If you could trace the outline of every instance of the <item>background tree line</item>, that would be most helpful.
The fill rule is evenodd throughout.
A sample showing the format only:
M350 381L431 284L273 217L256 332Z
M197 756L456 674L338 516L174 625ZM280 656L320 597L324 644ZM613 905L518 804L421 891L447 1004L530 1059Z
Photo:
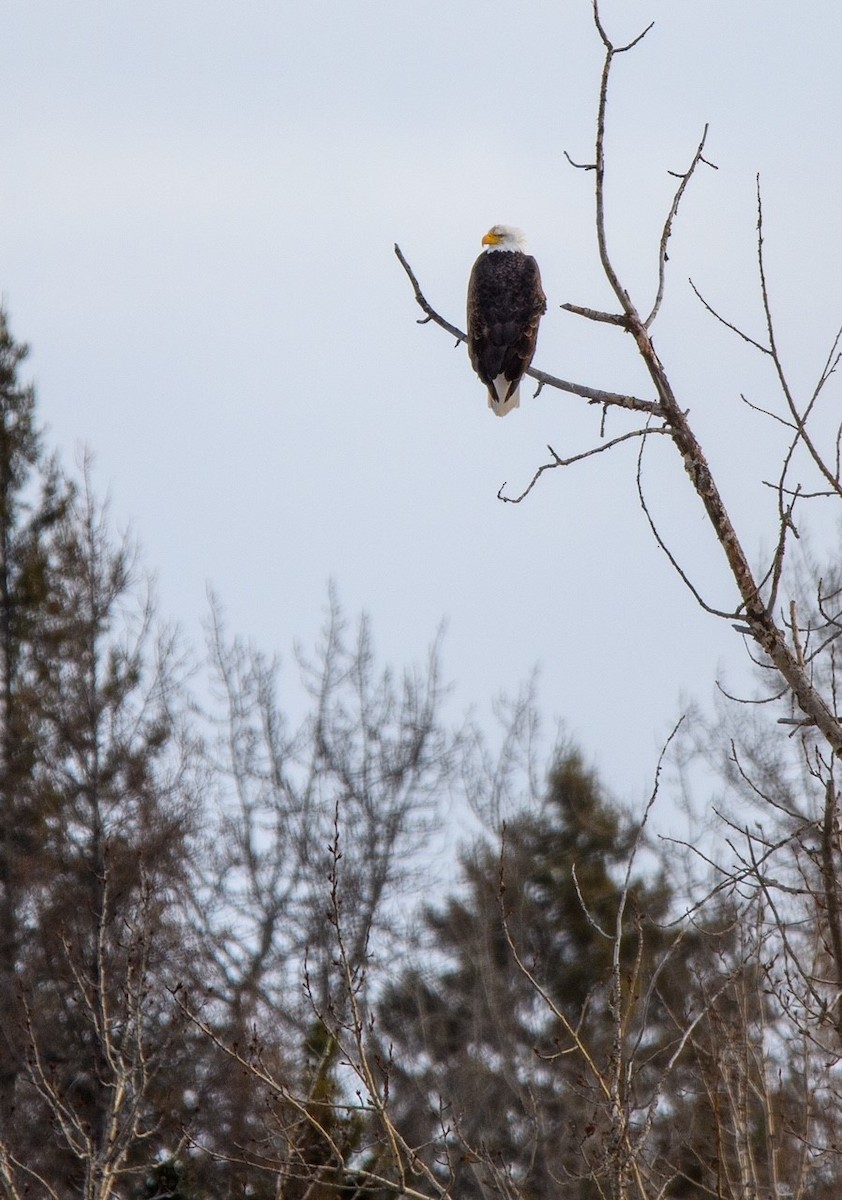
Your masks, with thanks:
M722 769L727 798L763 809L762 835L727 816L731 860L648 838L645 813L633 820L608 799L573 747L559 742L545 764L534 756L536 712L529 695L508 708L502 747L446 722L437 645L424 668L398 677L378 666L366 621L351 632L332 596L321 643L299 665L311 699L306 717L293 728L281 704L277 664L227 634L218 605L207 622L211 697L199 711L190 690L192 660L161 622L131 543L115 537L84 463L81 480L72 482L41 446L33 390L20 380L25 349L13 340L4 315L0 329L0 696L0 999L2 1016L0 1177L7 1197L348 1197L356 1194L491 1197L833 1195L838 1175L838 1021L827 883L828 833L810 812L825 811L820 780L777 734L746 722ZM478 829L459 854L458 878L416 910L407 903L413 885L428 878L454 800L472 804ZM696 720L678 755L713 754L726 717L708 731Z

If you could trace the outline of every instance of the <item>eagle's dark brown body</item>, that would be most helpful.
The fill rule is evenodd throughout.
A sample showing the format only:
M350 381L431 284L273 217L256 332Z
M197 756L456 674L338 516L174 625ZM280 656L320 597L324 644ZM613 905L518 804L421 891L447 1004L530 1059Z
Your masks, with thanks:
M467 311L469 355L475 371L488 388L489 406L497 415L504 415L519 404L518 385L534 356L540 319L547 307L536 259L520 250L494 249L481 254L474 265L469 282Z

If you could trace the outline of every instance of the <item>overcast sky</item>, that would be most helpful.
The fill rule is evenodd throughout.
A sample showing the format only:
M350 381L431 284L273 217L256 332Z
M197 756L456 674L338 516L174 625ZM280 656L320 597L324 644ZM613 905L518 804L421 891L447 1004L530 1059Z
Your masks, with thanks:
M521 225L541 266L549 303L535 365L590 385L651 395L628 337L559 312L559 304L611 305L594 250L591 177L565 162L591 158L601 53L586 0L298 0L155 0L9 0L0 41L0 288L16 337L29 342L42 419L68 465L83 442L95 452L97 489L110 492L118 523L133 526L158 577L163 610L198 640L209 583L221 596L232 630L289 659L294 640L313 643L332 577L348 612L369 611L381 656L397 665L420 658L445 618L444 664L460 710L516 690L537 663L546 721L563 720L620 798L637 805L648 789L661 742L689 697L708 702L716 679L738 678L744 660L739 635L699 610L652 539L635 497L635 445L547 477L520 507L497 501L500 483L520 491L551 445L568 455L598 443L600 412L550 389L504 420L494 419L462 348L419 316L391 246L399 241L435 307L461 326L466 282L483 233L495 221ZM772 0L606 0L603 19L619 41L656 22L639 49L618 59L609 120L610 239L622 274L642 306L654 293L657 238L675 181L667 172L685 168L708 121L708 156L719 170L701 170L686 198L671 246L668 299L654 339L703 441L752 559L774 538L774 499L760 481L774 476L778 434L741 407L739 393L771 405L775 392L765 363L705 315L687 286L688 275L734 321L762 333L755 264L754 175L763 181L770 276L782 344L798 386L812 385L842 316L839 220L842 7L828 0L797 6ZM649 450L645 473L653 512L709 602L727 608L735 597L675 452L665 443ZM609 436L634 424L611 413Z

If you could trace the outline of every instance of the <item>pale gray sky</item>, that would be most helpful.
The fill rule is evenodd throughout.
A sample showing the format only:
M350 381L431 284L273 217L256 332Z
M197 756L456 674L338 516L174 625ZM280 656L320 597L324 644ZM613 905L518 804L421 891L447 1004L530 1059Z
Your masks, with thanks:
M495 497L503 480L519 490L552 445L566 455L596 444L600 413L549 389L502 422L492 417L465 355L439 329L423 326L391 247L399 241L434 305L461 325L466 281L483 233L495 221L521 225L541 266L549 303L535 365L591 385L650 394L628 338L559 312L560 303L610 304L593 249L591 175L571 170L561 154L590 158L601 55L586 0L362 0L339 2L13 0L4 7L1 55L0 287L17 337L29 341L42 416L67 463L81 441L94 450L99 491L110 490L119 523L132 523L159 578L163 609L197 637L208 582L220 593L233 630L288 658L293 639L313 642L331 576L349 612L368 609L381 654L396 665L422 655L443 616L449 622L443 658L461 708L516 688L539 662L541 702L548 719L562 718L620 796L641 799L682 694L707 700L717 678L743 669L739 636L698 609L652 540L636 501L634 446L547 478L526 504L504 507ZM826 0L799 7L770 0L605 0L604 19L619 41L656 22L640 49L618 60L609 126L611 243L633 293L652 296L658 232L675 182L666 173L687 166L706 121L714 171L702 170L687 196L671 249L669 294L655 342L695 420L752 557L771 540L774 499L758 482L774 475L777 434L740 407L739 392L768 404L775 396L767 366L704 315L687 286L688 274L733 319L760 334L755 262L754 174L763 177L769 266L783 345L798 385L812 385L842 314L839 220L842 7ZM646 472L653 508L686 567L714 605L733 602L719 555L673 451L653 445ZM611 414L609 434L630 424Z

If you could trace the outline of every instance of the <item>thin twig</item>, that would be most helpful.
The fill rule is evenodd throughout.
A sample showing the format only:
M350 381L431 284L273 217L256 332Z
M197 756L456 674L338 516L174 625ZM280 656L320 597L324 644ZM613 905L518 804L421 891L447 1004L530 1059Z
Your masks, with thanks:
M656 427L634 430L618 436L603 444L581 453L567 458L561 458L549 445L547 448L553 456L553 461L544 464L537 469L530 482L521 494L515 497L505 496L503 492L507 485L504 481L497 493L498 499L506 503L520 503L533 489L544 472L560 467L566 467L611 449L623 442L640 437L644 438L650 435L670 433L664 425Z
M837 350L842 331L837 334L823 372L804 413L800 413L786 377L777 346L766 275L763 245L763 211L759 175L756 181L757 211L757 254L762 298L767 327L770 350L780 385L788 407L797 427L798 436L805 446L814 463L829 485L837 494L842 495L842 486L838 477L831 472L807 431L806 421L825 383L835 369L839 357Z
M612 324L628 330L628 320L626 314L622 313L618 314L610 313L571 303L565 303L560 306L562 310L598 323Z
M658 287L656 297L649 315L644 322L647 328L651 327L660 309L664 297L668 245L672 230L672 226L685 191L698 165L706 161L703 157L703 151L708 133L708 125L705 124L701 139L688 169L680 178L680 183L674 195L673 201L663 227L658 254Z
M667 557L673 567L701 607L710 614L727 619L733 619L740 615L736 612L721 610L713 607L704 600L661 536L652 516L645 498L642 486L642 453L645 446L644 441L639 452L636 479L639 501L652 533L657 543Z
M567 150L563 150L564 156L570 164L572 166L577 169L587 171L592 171L596 169L596 163L580 163L573 160Z
M740 393L740 399L747 407L758 413L769 417L782 425L789 430L793 430L796 428L794 424L786 419L768 409L749 401L743 393Z
M702 295L691 278L688 281L693 291L707 312L728 329L762 353L771 355L772 352L768 346L764 346L758 341L745 333L715 310Z

